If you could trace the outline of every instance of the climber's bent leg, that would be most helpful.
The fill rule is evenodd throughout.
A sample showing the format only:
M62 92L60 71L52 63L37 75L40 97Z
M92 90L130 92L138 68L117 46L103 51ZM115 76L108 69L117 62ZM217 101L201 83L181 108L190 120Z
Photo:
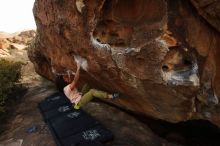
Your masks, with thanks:
M90 89L89 92L88 92L82 96L79 102L73 107L76 109L78 109L82 106L86 104L90 101L95 97L100 98L108 98L108 93L106 93L106 92L94 89Z
M90 87L87 83L85 84L84 84L81 90L82 95L86 94L91 88Z

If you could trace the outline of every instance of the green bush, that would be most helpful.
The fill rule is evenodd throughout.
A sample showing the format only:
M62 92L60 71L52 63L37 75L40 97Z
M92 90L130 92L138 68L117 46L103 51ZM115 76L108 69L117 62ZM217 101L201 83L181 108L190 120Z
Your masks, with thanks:
M13 93L13 92L17 86L16 84L19 80L21 76L21 63L19 62L15 62L4 60L0 60L0 112L4 112L6 104L9 99L9 95Z

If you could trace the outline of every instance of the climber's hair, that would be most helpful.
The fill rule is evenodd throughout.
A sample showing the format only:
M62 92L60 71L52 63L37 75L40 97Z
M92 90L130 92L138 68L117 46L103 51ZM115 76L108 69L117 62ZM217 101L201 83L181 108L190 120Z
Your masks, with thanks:
M67 85L69 84L64 80L62 75L57 75L55 79L56 88L62 93L63 93L63 88Z

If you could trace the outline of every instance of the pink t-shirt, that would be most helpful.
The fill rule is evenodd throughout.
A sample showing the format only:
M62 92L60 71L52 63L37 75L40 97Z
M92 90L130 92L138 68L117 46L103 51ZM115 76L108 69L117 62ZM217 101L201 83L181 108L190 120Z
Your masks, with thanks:
M70 84L69 84L65 87L64 87L63 91L64 89L64 93L71 102L72 103L78 104L78 103L80 100L82 96L80 92L78 92L78 90L76 88L73 90L70 89Z

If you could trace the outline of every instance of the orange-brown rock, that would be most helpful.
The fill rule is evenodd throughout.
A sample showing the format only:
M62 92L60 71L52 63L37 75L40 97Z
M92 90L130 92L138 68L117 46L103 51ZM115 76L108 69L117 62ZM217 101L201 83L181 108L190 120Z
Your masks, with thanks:
M118 92L122 93L122 97L112 102L117 105L135 112L171 122L176 122L194 119L207 119L220 127L220 117L218 113L220 112L219 100L220 92L220 52L220 37L219 32L214 29L200 16L198 12L189 0L181 0L177 1L169 0L67 0L36 0L34 8L34 14L37 25L37 36L29 51L29 56L35 66L37 72L42 75L50 79L54 79L56 75L65 74L71 70L75 71L76 65L75 61L80 62L82 67L81 76L81 80L88 82L98 88L112 92Z
M220 32L220 26L219 28L220 24L220 1L218 0L191 0L192 3L198 11L199 14L205 19L206 19L209 24L210 24L216 29Z
M10 46L10 42L5 38L6 37L0 34L0 49L5 49L9 47Z

